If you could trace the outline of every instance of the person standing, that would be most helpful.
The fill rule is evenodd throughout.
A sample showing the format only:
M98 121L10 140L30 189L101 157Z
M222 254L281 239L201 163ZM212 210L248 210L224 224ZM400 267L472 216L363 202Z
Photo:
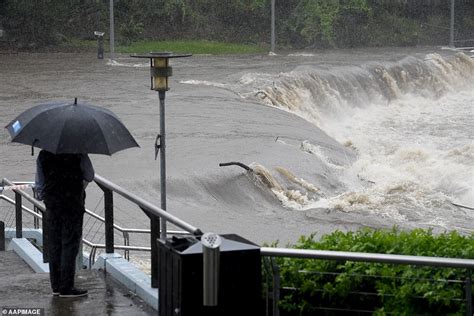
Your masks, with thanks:
M50 276L50 281L53 295L63 298L87 296L88 290L78 289L74 285L76 257L78 253L82 234L83 218L85 210L85 186L94 179L94 170L87 154L54 154L41 149L36 161L36 171L35 186L37 197L45 202L48 242L48 248Z

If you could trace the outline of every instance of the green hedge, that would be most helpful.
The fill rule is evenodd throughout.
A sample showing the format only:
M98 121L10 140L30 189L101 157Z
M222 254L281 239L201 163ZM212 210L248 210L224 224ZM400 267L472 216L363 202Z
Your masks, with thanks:
M289 315L319 315L321 307L339 308L357 310L372 310L377 316L393 313L397 315L465 315L465 282L470 272L465 269L459 269L356 262L279 258L283 296L279 307ZM435 234L430 230L417 229L406 233L395 228L390 231L363 229L356 232L336 232L324 236L318 241L314 240L314 236L302 236L294 248L412 255L474 259L474 234L465 237L456 232ZM375 295L361 295L356 293L375 293Z

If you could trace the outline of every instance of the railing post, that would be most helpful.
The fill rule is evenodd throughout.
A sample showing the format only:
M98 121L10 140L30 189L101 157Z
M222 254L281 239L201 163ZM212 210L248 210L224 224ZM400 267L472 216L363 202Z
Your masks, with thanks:
M280 272L278 264L277 264L273 258L271 259L271 263L273 274L273 316L279 316L279 305L278 307L280 296Z
M130 245L129 240L129 233L127 232L123 232L124 245L127 246L129 246ZM129 261L130 259L129 254L129 250L124 250L124 258L128 260Z
M144 212L150 219L150 243L151 249L151 288L158 288L158 248L157 241L160 236L160 219L158 216L152 215L144 208L141 208Z
M113 200L113 191L100 183L96 182L99 187L104 193L104 217L105 221L104 225L105 227L105 239L106 253L114 253L114 231Z
M466 316L471 316L473 315L473 311L472 292L472 271L470 270L468 270L468 275L466 281Z
M102 188L104 192L104 203L105 233L105 237L106 253L114 253L114 230L113 223L114 225L113 206L113 193L110 189Z
M3 221L0 221L0 251L5 251L5 225Z
M265 282L265 316L269 316L269 291L270 293L269 284L269 277L270 273L268 267L268 261L269 261L266 257L262 257L262 261L264 270Z
M38 218L36 217L33 218L34 222L34 227L35 229L39 229L40 226L39 223L40 222ZM35 199L38 199L39 196L37 191L35 187L33 187L33 195ZM33 208L34 212L39 213L37 214L41 213L39 208L35 205L33 205Z
M22 195L15 191L15 200L16 220L16 238L22 238Z
M158 250L157 239L159 238L160 226L160 219L156 217L152 217L154 218L150 218L151 238L151 284L152 288L158 288Z

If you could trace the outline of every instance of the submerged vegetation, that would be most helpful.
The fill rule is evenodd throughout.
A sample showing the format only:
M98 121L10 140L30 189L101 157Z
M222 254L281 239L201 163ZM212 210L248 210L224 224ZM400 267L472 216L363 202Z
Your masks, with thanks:
M463 269L432 267L420 267L392 264L281 258L278 262L281 274L281 285L284 290L280 307L288 315L313 315L321 307L373 311L378 315L383 315L388 312L398 315L465 315L466 281L470 276L470 272ZM474 234L465 237L455 232L444 233L436 235L430 230L415 229L409 233L395 229L388 231L366 229L345 233L338 231L324 236L318 241L314 241L314 236L302 237L293 248L412 255L474 259Z
M297 48L312 47L316 48L369 46L446 45L449 41L450 11L450 1L426 0L401 1L361 0L276 0L276 37L278 47ZM137 41L203 41L259 45L268 49L270 36L271 0L236 0L222 1L200 0L137 0L133 1L115 0L115 24L116 38L120 45L130 45ZM19 48L32 49L69 42L73 39L94 39L94 31L106 32L107 38L109 27L109 0L52 0L46 1L0 0L0 28L3 34L0 38L0 45L7 42ZM455 0L455 39L474 39L474 0ZM461 43L467 46L472 43L468 41Z

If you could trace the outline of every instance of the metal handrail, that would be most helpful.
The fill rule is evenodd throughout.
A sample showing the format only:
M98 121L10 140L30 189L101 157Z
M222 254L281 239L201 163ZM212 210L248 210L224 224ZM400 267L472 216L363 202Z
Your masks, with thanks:
M128 228L124 228L114 223L113 225L115 229L123 233L149 233L152 231L149 229L144 229ZM105 218L87 209L86 208L86 213L92 217L93 217L100 221L105 223ZM167 230L167 234L179 235L180 234L190 234L189 232L185 231L184 231Z
M43 217L41 214L37 213L23 205L22 204L22 209L29 214L37 218L42 219ZM11 204L11 205L15 205L15 201L12 199L2 194L0 195L0 199L4 200Z
M126 250L149 251L152 249L149 247L130 246L126 245L122 246L120 245L115 245L116 250L117 249ZM84 244L91 247L92 248L105 248L105 244L95 244L84 238L82 240ZM34 217L41 219L44 217L40 214L35 212L23 205L22 204L22 209L26 212ZM15 201L12 199L8 197L3 194L0 194L0 199L6 201L12 205L15 205ZM89 212L92 215L96 215L95 213ZM25 193L26 194L25 192L21 191L21 193Z
M318 250L296 249L281 248L261 247L261 255L271 257L286 257L299 258L322 259L333 260L356 261L368 262L387 263L412 265L435 266L457 268L461 268L474 269L474 259L462 259L456 258L434 257L418 256L387 254L354 252L332 251Z
M123 228L120 226L114 223L113 226L116 230L120 231L123 235L124 241L124 245L129 247L129 238L128 233L150 233L150 230L142 229ZM24 191L19 189L13 189L15 194L19 194L30 202L42 212L46 211L44 204ZM24 211L36 218L41 219L44 217L41 214L33 211L22 204L21 206ZM85 212L92 217L104 223L105 223L105 219L99 215L85 208ZM16 204L14 200L8 197L3 194L0 194L0 198L6 201L12 205ZM13 185L21 183L16 181L11 181L5 178L4 177L3 182L9 185ZM128 257L128 250L134 250L127 248L121 248L117 244L116 248L126 250L126 257ZM87 245L91 242L89 242L83 238L82 241ZM33 183L31 182L20 182L23 183ZM172 232L175 233L180 233L178 232Z
M202 231L198 228L191 225L177 217L165 211L151 203L141 198L134 194L127 191L121 187L100 176L96 174L94 180L95 182L120 195L126 199L134 203L141 208L145 209L153 215L166 220L172 223L178 227L188 232L198 236L202 235Z
M91 212L93 217L106 223L106 244L96 244L84 239L84 243L92 248L89 258L89 266L91 266L96 254L97 249L104 248L109 252L114 249L144 251L151 251L152 255L152 287L156 287L157 269L153 265L157 263L155 238L160 230L156 221L162 218L185 230L185 232L180 231L172 233L184 233L193 234L198 237L202 235L201 230L191 225L111 182L96 174L94 180L104 192L105 197L105 218ZM370 262L444 267L474 269L474 259L468 259L418 256L353 252L335 251L281 248L261 247L260 252L261 256L270 258L281 257L333 260ZM151 229L139 229L123 228L113 223L113 202L111 198L113 191L137 205L150 217ZM113 235L113 229L117 229L126 234L130 232L137 233L151 233L151 247L144 247L124 245L114 245L113 238L108 240L107 235ZM14 189L16 196L23 196L39 209L45 211L43 204L21 190ZM20 200L21 208L17 205L17 215L24 209L33 216L38 217L42 215L33 212L22 205ZM5 197L2 193L1 198L13 204L18 204L15 200ZM273 262L274 278L278 271L278 266ZM4 182L12 185L10 181L4 178ZM274 294L278 300L279 294L276 290Z
M13 191L23 196L24 197L35 206L41 210L42 212L46 211L44 204L40 202L36 199L24 191L22 190L17 189L13 189ZM87 209L84 211L89 215L105 223L105 219L99 215L96 214ZM113 226L119 231L123 233L124 232L133 232L134 229L125 229L114 223ZM4 177L3 181L9 185L13 185L17 183L18 182L12 182ZM4 196L3 193L2 196Z
M46 209L43 203L40 202L36 199L22 190L18 189L13 189L12 191L19 194L23 197L25 198L35 206L43 212L47 210ZM3 182L6 183L11 186L15 184L15 182L12 182L6 178L2 178Z
M126 259L128 256L128 251L133 250L129 245L128 232L140 233L150 233L151 243L152 287L157 287L158 278L157 271L157 251L156 240L160 234L159 221L164 220L168 221L185 231L171 231L166 233L187 234L191 234L195 236L200 236L203 234L201 230L193 226L137 196L127 191L119 186L96 174L94 180L104 193L104 203L105 213L104 217L88 212L88 214L105 223L105 248L107 253L112 253L116 247L113 239L114 230L118 230L122 232L124 239L124 248L118 246L117 249L124 249ZM150 218L150 230L138 229L126 229L114 224L113 213L113 194L114 192L135 204ZM41 211L45 211L44 205L25 192L19 189L12 189L15 193L15 200L17 221L17 237L21 238L21 233L22 229L21 224L22 203L21 198L23 197L29 201ZM11 185L13 184L7 179L3 179L4 183ZM94 254L99 247L95 245L92 250ZM86 242L86 245L91 244Z
M462 283L466 283L466 315L472 315L473 308L471 299L472 287L472 280L470 271L474 270L474 259L463 259L457 258L435 257L374 253L335 251L305 249L283 248L261 247L260 252L261 256L270 258L273 271L273 315L279 316L278 303L280 299L280 277L278 267L273 259L277 257L332 260L345 261L352 261L409 265L432 266L438 267L467 269L469 277Z
M157 240L161 235L166 237L166 233L160 230L160 221L168 221L193 235L198 237L203 235L201 230L145 200L102 177L96 174L94 180L104 193L104 206L105 228L105 248L106 253L114 253L114 240L112 223L114 222L114 210L113 193L117 193L124 198L137 205L150 219L150 234L151 256L151 284L152 288L158 288L158 249Z
M22 209L27 213L39 219L41 219L44 217L39 213L37 213L23 205L22 204ZM15 201L12 199L2 194L1 193L0 198L0 199L4 200L11 204L11 205L15 205ZM96 214L87 210L86 209L86 213L99 220L103 221L105 220ZM98 244L94 244L83 238L83 242L87 245L91 244L92 245L100 245ZM132 250L134 249L129 248L133 246L128 246L128 248L119 248L122 246L116 245L115 248L122 249L126 249ZM117 225L117 230L121 230L122 229L118 226ZM131 232L134 232L133 229L130 229ZM124 230L124 232L129 232L125 230ZM145 229L144 232L146 231ZM149 229L148 232L149 234Z
M96 244L89 241L85 239L83 239L83 243L90 247L91 247L91 253L90 251L88 262L89 260L89 267L90 269L95 261L95 258L97 249L101 248L103 249L107 248L105 244ZM135 251L151 251L151 247L130 246L126 245L122 246L123 245L114 245L114 248L117 249L128 251L132 250Z

